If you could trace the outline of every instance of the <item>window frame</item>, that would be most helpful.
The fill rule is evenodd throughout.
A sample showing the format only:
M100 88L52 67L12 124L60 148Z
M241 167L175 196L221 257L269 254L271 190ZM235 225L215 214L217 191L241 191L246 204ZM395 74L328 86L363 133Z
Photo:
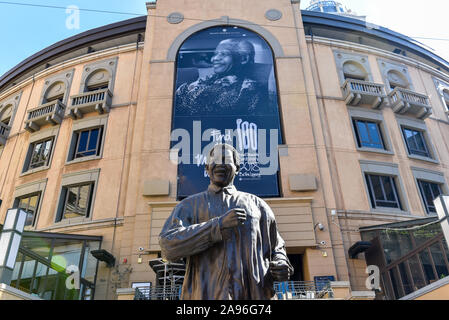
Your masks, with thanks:
M407 196L400 174L397 164L386 162L382 162L367 160L359 160L360 165L364 183L365 187L365 190L370 209L373 212L392 214L410 215L410 211L408 203ZM395 208L374 206L371 197L371 192L368 180L367 181L366 175L388 176L392 178L394 182L395 188L395 193L400 205L400 208Z
M54 219L54 223L57 225L64 225L78 222L82 223L91 221L93 218L93 212L95 204L95 200L99 182L100 169L87 170L86 171L70 173L63 175L56 208ZM88 184L92 186L89 191L89 204L85 216L64 218L69 188Z
M449 189L447 184L445 178L444 174L440 172L418 167L411 167L412 172L415 182L418 194L422 205L423 211L426 216L432 216L437 214L429 213L428 210L427 205L422 192L421 189L420 181L422 181L435 184L439 186L442 195L449 195Z
M422 200L424 203L424 207L428 215L437 214L435 207L435 206L428 203L426 194L425 193L423 183L424 183L437 186L439 193L436 197L434 195L433 197L435 200L438 196L443 194L441 186L437 183L419 179L420 180L417 180L420 192L421 192ZM430 187L430 191L431 191L433 196L433 189L434 188ZM434 211L431 210L431 207L433 207Z
M422 157L427 158L432 158L429 149L427 145L427 142L424 136L424 132L420 130L416 130L416 129L405 126L401 126L401 131L406 145L407 151L410 155ZM413 135L413 140L418 148L419 144L417 140L417 136L419 136L422 141L421 142L424 148L424 150L412 149L412 147L410 146L406 131L408 131L414 133L419 133Z
M59 221L70 219L83 218L89 218L90 208L92 204L93 191L94 187L94 183L92 182L81 183L83 184L70 185L64 186L65 190L64 195L65 200L64 201L63 211L61 213L60 219ZM66 215L67 206L69 199L69 190L73 188L78 188L77 201L79 204L80 196L79 198L80 192L80 188L85 186L89 186L88 195L88 202L86 210L85 215L81 215L78 217L65 217Z
M355 146L358 151L364 152L368 152L392 155L394 154L391 141L389 135L386 124L381 111L367 110L359 108L347 107L350 119L350 126L353 133ZM363 121L372 122L376 123L383 143L384 149L375 148L360 146L359 145L358 127L356 130L354 122L358 120Z
M26 225L25 223L25 229L27 229L34 228L36 224L38 212L39 210L42 198L42 193L43 192L40 191L33 193L19 196L15 198L13 208L20 208L19 203L24 199L30 199L33 197L37 196L37 202L31 225ZM27 213L28 215L28 211L23 208L20 209L24 209ZM28 200L28 206L26 207L29 207L29 202Z
M412 119L405 117L396 115L396 119L398 124L404 147L406 153L409 158L439 164L439 161L434 147L431 141L429 133L426 125L424 121L420 120ZM421 132L423 140L427 149L429 156L427 157L420 155L410 153L408 143L405 137L404 133L403 128L407 129Z
M352 118L354 128L356 135L357 145L358 143L359 148L366 148L373 149L386 150L386 149L384 141L379 123L371 120ZM378 137L380 141L380 148L373 146L374 145L378 143L375 143L371 136L371 133L368 127L368 124L373 124L376 126L376 130ZM360 131L359 124L359 123L363 123L366 129L370 143L368 143L372 146L364 145L365 141L362 140L362 135Z
M18 207L19 202L18 201L19 199L38 194L40 194L37 206L35 215L33 221L33 225L24 227L27 230L34 230L36 229L44 200L45 192L48 179L45 179L26 184L16 187L13 198L13 202L12 206L15 208Z
M31 157L27 167L29 168L26 171L37 169L43 167L48 167L53 150L55 137L51 136L35 142L30 143L31 153ZM50 142L51 144L49 153L48 157L43 164L32 168L33 162L33 158L35 153L36 145L46 143L46 142ZM41 147L39 158L41 158L44 149L42 148ZM42 160L38 161L42 163Z
M105 113L105 115L98 116L80 119L73 122L71 141L67 155L66 160L66 165L87 161L94 160L98 160L102 158L105 145L106 141L107 130L107 126L109 115ZM79 141L80 133L88 130L92 130L97 128L101 128L98 136L97 147L97 151L95 155L91 155L82 157L75 158L79 145Z
M403 211L401 202L400 198L398 194L398 189L395 181L394 176L369 173L365 173L365 177L368 187L370 201L373 209L383 208L394 209L398 209ZM388 178L392 188L393 194L395 199L396 207L383 206L378 204L380 202L389 202L393 203L393 201L387 200L387 195L385 190L385 186L383 182L384 178ZM382 194L384 198L383 200L377 199L373 184L372 177L379 177Z
M77 135L76 138L77 141L73 156L73 160L86 157L92 156L94 155L90 155L84 156L80 154L87 153L89 153L95 151L95 156L99 156L101 149L101 143L103 136L103 126L96 126L98 127L93 127L79 130L73 133ZM99 131L97 136L96 147L95 149L90 150L88 149L91 141L92 131L98 129ZM81 140L81 137L84 132L89 132L86 144L86 148L88 148L84 151L79 151L80 144Z
M20 176L24 176L50 169L52 161L56 147L57 142L59 133L60 126L56 126L47 130L44 130L33 133L30 137L28 149L25 158L23 162L23 167L22 172ZM52 139L52 144L49 157L47 163L45 165L31 169L30 167L31 163L34 146L37 143L45 141L51 139Z

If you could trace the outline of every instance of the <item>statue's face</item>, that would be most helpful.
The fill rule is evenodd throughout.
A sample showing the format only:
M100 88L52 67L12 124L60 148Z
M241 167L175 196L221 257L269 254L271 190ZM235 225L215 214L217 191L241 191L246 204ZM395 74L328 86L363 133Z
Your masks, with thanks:
M226 74L230 72L233 68L234 64L234 61L232 51L232 47L228 44L219 44L216 49L214 55L211 59L212 65L213 63L214 72L218 74Z
M228 149L224 149L224 152L219 152L215 151L212 158L210 162L206 167L208 173L212 184L214 184L220 187L225 187L231 184L233 181L237 171L237 167L234 161L232 151Z

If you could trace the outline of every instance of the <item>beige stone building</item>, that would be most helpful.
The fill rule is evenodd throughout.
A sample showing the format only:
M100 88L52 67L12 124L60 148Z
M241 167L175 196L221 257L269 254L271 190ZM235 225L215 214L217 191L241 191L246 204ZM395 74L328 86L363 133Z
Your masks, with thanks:
M279 229L296 271L294 281L315 281L321 277L332 279L335 292L344 287L343 298L373 297L374 293L366 288L367 260L364 253L352 254L362 243L361 231L373 231L369 227L413 221L427 221L436 215L431 199L449 192L449 63L411 41L408 37L383 28L369 28L365 21L341 15L299 10L299 0L213 0L160 0L147 5L148 15L95 29L58 43L30 57L0 78L0 219L3 223L8 208L21 207L29 213L25 228L30 235L42 233L76 235L85 245L67 244L59 246L29 241L29 249L38 253L47 245L65 259L65 268L74 256L78 257L88 291L83 287L75 298L116 299L140 283L156 282L156 275L148 262L159 257L158 236L164 222L181 197L177 156L171 145L179 49L193 37L208 28L239 28L258 35L271 49L282 143L277 148L279 167L276 173L278 196L264 198L274 211ZM408 263L406 273L414 289L404 289L409 283L401 275L397 285L388 265L380 268L384 275L380 284L383 290L377 297L399 298L433 282L427 275L427 265L423 259L417 276L412 265ZM21 282L17 280L48 276L52 271L25 273L23 268L15 270L11 286L49 300L59 296L36 280ZM114 267L101 262L94 266L87 241L101 241L101 247L115 257ZM430 251L434 274L448 276L447 246L441 244L441 257L445 258L442 268ZM27 265L24 252L17 257L16 268ZM91 273L90 278L84 275L86 267Z

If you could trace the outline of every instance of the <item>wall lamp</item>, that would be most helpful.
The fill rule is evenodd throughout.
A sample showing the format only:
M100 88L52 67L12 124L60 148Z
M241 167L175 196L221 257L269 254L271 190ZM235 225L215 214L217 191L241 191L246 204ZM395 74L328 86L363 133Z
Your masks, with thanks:
M322 231L325 229L324 225L321 223L317 223L316 225L315 223L314 229L316 229L318 227L319 230Z
M109 268L114 267L115 263L115 258L112 254L105 250L103 249L99 249L101 250L95 250L91 251L91 253L97 260L105 262Z

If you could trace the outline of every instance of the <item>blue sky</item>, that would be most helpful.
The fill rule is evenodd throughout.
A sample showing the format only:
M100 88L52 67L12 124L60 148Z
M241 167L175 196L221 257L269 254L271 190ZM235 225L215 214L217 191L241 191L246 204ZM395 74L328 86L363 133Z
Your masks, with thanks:
M0 75L2 75L26 58L58 41L96 27L135 17L137 15L112 14L80 11L80 29L67 29L66 22L68 15L65 10L59 9L32 7L5 4L0 1L0 25L2 46L0 52ZM366 15L368 21L407 35L413 37L441 38L449 39L449 31L447 19L449 10L449 1L444 0L377 0L339 0L346 6L361 15ZM146 15L146 0L11 0L8 2L28 3L64 7L75 5L82 9L93 9L133 13ZM417 39L431 48L435 49L435 53L449 61L449 41ZM311 0L301 0L301 9L306 8Z
M85 31L108 24L136 17L137 15L112 14L80 11L80 29L68 29L65 22L69 16L64 9L42 8L4 4L0 2L0 24L2 48L0 52L0 75L2 75L26 58L56 42ZM32 0L10 0L9 2L40 4L52 6L66 7L74 4L81 9L91 9L134 13L144 15L146 14L146 0Z

